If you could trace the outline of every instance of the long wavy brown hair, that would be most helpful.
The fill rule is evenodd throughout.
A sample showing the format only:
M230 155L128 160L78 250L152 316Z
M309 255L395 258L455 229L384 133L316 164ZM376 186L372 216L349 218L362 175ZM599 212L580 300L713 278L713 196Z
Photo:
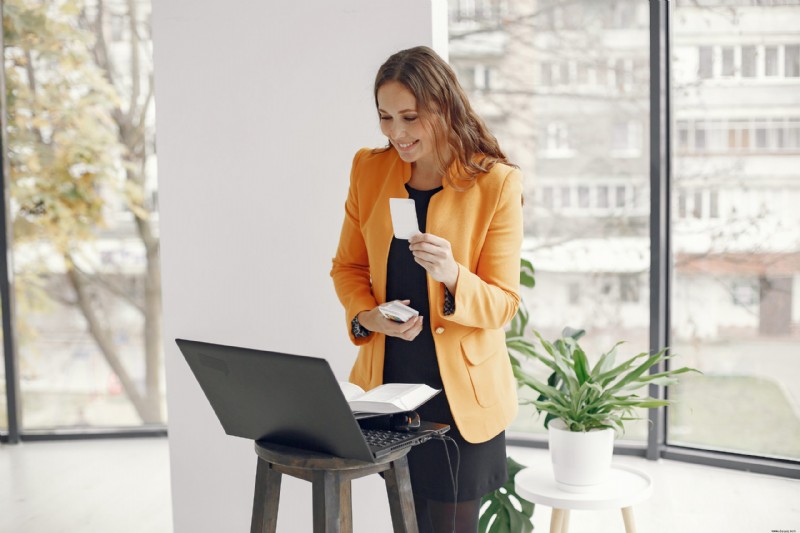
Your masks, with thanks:
M509 162L495 138L489 131L482 119L475 113L453 70L438 54L428 47L420 46L397 52L388 58L377 73L374 86L375 103L378 108L377 94L380 87L390 81L399 82L415 96L418 112L432 131L436 144L435 151L438 161L439 170L454 188L461 190L468 188L453 182L454 177L447 170L452 163L457 163L456 177L460 180L472 181L480 174L487 172L498 162L516 166ZM445 141L453 157L449 160L444 160L441 147Z

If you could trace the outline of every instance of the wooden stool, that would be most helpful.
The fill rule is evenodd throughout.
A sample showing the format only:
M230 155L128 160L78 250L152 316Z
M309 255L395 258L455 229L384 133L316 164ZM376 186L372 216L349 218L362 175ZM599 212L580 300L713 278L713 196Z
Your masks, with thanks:
M384 472L394 532L399 533L418 533L407 458L410 447L395 451L374 463L341 458L321 453L268 443L255 442L255 449L258 457L251 529L251 533L276 533L281 479L283 473L312 483L313 533L332 532L351 533L352 527L351 480L375 473Z

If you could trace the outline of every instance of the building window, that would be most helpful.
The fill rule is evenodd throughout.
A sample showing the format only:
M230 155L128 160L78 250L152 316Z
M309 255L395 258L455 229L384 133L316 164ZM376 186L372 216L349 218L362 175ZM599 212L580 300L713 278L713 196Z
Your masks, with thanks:
M800 150L800 119L788 119L786 125L786 148L790 150Z
M614 157L640 157L642 153L643 129L641 122L633 120L615 122L613 126L612 143L612 148L611 152Z
M540 63L541 84L547 86L553 86L553 78L552 74L553 68L552 62L544 61Z
M696 123L696 128L694 132L694 147L695 151L704 151L706 148L706 131L704 123Z
M640 289L638 275L624 274L619 275L620 300L621 302L632 303L636 303L640 301Z
M562 122L552 122L547 125L545 132L545 139L543 156L551 158L563 158L572 156L573 152L570 146L567 125Z
M576 305L580 303L581 287L579 283L575 282L568 283L568 303L571 305Z
M735 74L735 58L734 47L730 46L721 47L721 76L726 77L733 77Z
M542 205L546 208L551 210L554 208L553 187L546 186L542 188Z
M764 49L764 75L770 77L778 76L778 46L766 46Z
M578 186L577 190L578 192L578 207L583 208L588 208L590 205L590 200L589 196L590 192L588 186Z
M718 191L712 190L709 194L709 217L714 219L719 218L719 195Z
M800 77L800 45L787 45L785 48L785 68L784 75L787 77Z
M609 209L609 186L602 185L597 187L596 191L597 197L597 207L601 209Z
M561 188L561 206L565 208L570 208L572 205L572 189L566 185Z
M757 76L756 67L757 59L756 46L750 45L741 47L741 76L751 78Z
M701 46L698 50L699 55L698 68L698 78L703 79L709 79L713 77L713 48L710 46Z
M677 194L678 198L678 219L685 219L687 215L687 196L685 191L679 190Z
M616 201L615 205L617 208L621 208L625 206L625 202L626 190L625 186L619 186L615 187L616 193Z

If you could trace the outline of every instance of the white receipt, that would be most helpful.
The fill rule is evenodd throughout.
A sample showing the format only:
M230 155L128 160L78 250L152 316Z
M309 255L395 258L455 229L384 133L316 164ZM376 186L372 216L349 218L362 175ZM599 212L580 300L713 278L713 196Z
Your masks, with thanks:
M420 233L416 213L415 203L413 199L399 198L389 198L394 236L399 239L408 239L415 235Z

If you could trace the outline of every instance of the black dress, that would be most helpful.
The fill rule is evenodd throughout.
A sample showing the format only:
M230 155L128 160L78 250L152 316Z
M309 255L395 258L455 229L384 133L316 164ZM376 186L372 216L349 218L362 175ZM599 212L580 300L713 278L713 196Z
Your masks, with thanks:
M408 455L412 487L415 496L445 502L474 500L502 486L507 479L505 437L504 432L484 443L472 444L464 440L454 422L444 389L417 410L422 420L449 424L451 428L447 435L454 439L458 446L458 454L450 442L446 443L450 465L443 440L432 440L414 447ZM443 389L430 324L426 271L415 262L407 241L393 238L388 258L386 295L387 301L410 299L410 306L418 310L425 318L421 333L412 341L387 336L385 347L384 383L425 383L437 389ZM441 188L425 191L418 191L406 185L410 197L415 201L420 230L425 233L428 206L431 199ZM457 469L457 496L451 479Z

